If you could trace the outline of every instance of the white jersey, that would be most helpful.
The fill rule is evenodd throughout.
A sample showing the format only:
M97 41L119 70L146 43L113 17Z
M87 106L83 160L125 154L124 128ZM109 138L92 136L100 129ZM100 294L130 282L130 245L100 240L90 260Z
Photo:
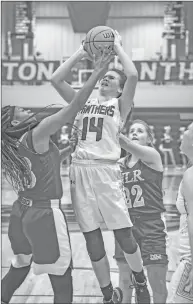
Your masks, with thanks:
M177 208L181 215L180 216L180 226L179 230L180 236L180 250L179 248L181 259L186 259L191 260L191 250L190 246L188 230L187 213L186 203L183 196L182 189L182 183L181 181L179 188L176 204Z
M84 107L77 115L75 121L75 126L79 129L78 134L78 143L76 147L75 151L72 155L72 159L87 160L105 160L116 161L120 158L121 148L119 142L119 134L120 130L123 125L123 122L120 115L119 104L117 97L113 99L99 103L98 99L92 99L88 100Z

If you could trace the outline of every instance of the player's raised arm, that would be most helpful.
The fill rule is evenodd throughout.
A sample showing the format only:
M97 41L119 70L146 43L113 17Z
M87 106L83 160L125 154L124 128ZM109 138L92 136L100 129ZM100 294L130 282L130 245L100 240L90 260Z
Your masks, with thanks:
M138 158L145 162L153 164L155 163L155 164L157 163L161 165L161 160L160 155L156 149L152 147L148 146L143 146L136 143L131 140L124 135L122 134L120 134L119 139L120 144L123 149L130 153L135 155Z
M81 60L81 59L86 57L86 58L90 59L87 55L86 51L84 51L83 46L82 44L79 49L69 58L63 63L58 67L58 68L53 74L51 78L51 82L53 86L61 96L67 103L70 103L74 97L76 93L76 92L66 81L69 74L74 65Z
M104 51L102 56L99 58L95 64L95 68L93 72L90 77L84 85L76 94L73 99L71 103L58 112L46 118L34 129L33 134L33 138L38 141L44 139L48 140L49 136L53 134L64 125L72 121L72 120L76 115L83 107L85 103L89 97L97 82L109 62L112 58L111 54L106 55Z
M125 120L132 107L136 87L138 79L138 73L132 61L126 53L122 47L121 38L117 31L114 31L115 38L114 43L114 50L117 55L119 58L123 67L125 75L126 75L127 79L124 86L120 99L120 110L122 119Z

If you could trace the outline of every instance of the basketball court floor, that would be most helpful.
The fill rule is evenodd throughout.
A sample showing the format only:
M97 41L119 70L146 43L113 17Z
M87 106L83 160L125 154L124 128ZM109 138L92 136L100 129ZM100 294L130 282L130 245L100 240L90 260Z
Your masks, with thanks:
M87 253L84 239L75 220L74 214L71 206L69 185L68 178L68 170L63 167L62 172L63 187L64 193L62 201L62 206L65 211L69 225L72 247L74 267L73 274L74 298L74 303L102 303L102 299L100 289L92 269L90 261ZM166 221L169 238L169 258L168 285L172 274L175 269L178 262L178 239L179 215L175 206L176 197L179 184L182 178L183 170L169 168L164 174L163 188L164 192L164 202L166 209ZM46 275L36 276L30 272L26 280L12 298L10 303L53 303L53 295L50 283ZM3 179L2 184L2 196L1 219L2 230L1 241L1 254L2 276L5 275L9 268L13 255L8 238L7 233L9 217L11 206L17 196L11 189L7 182ZM112 281L114 286L118 286L118 272L116 263L113 258L114 250L114 241L112 232L107 231L104 229L103 233L105 245L110 264Z

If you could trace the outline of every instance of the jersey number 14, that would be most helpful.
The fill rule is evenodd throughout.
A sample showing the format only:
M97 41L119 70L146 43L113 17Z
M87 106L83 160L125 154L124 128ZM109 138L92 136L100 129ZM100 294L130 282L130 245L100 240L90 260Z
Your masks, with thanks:
M100 141L102 139L102 135L103 123L104 119L102 118L98 118L98 121L96 126L95 123L95 117L89 118L90 117L85 117L83 120L83 124L82 135L81 140L86 140L87 134L89 132L95 132L96 134L96 141Z

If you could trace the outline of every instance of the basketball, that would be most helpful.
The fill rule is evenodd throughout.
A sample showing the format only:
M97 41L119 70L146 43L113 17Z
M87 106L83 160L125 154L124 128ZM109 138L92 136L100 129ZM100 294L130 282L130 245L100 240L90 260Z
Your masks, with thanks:
M93 28L87 33L84 47L87 52L91 57L94 55L99 56L101 55L101 51L107 46L110 53L112 49L113 51L114 40L114 36L113 32L111 28L106 26L98 26Z

